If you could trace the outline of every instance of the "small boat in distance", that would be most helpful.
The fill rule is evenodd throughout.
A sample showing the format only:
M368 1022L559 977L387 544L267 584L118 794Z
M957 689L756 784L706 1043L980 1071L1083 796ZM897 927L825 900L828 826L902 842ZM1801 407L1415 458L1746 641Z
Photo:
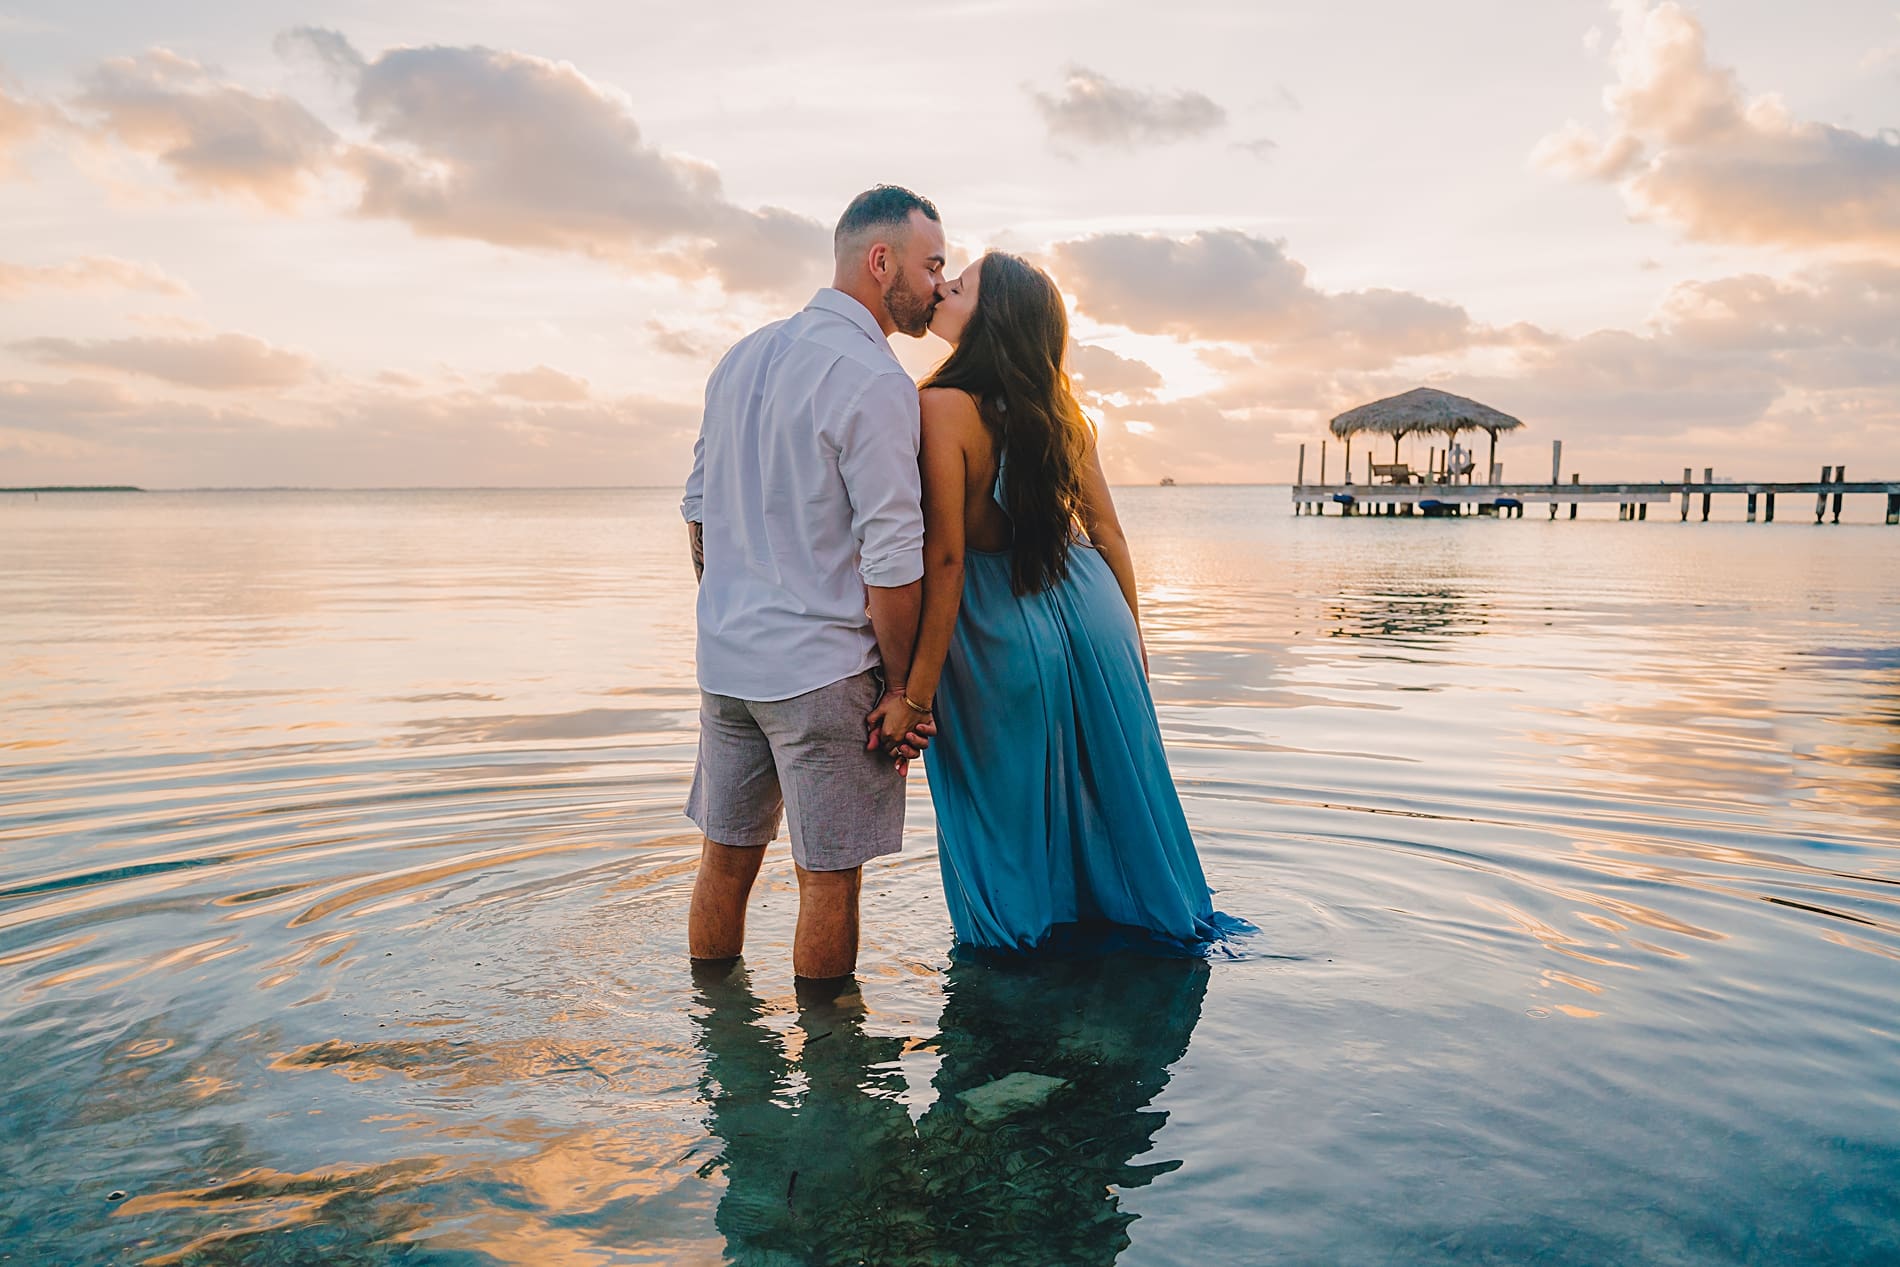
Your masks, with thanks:
M1165 487L1170 487L1175 486L1176 482L1173 477L1163 477L1159 482L1160 486Z

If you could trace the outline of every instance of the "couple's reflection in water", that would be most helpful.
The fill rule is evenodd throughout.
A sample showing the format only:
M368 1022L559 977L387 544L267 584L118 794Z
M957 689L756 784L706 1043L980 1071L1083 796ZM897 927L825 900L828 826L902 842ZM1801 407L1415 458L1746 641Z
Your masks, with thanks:
M1118 1190L1143 1185L1181 1164L1167 1160L1139 1163L1167 1115L1151 1107L1198 1021L1210 970L1204 960L1116 957L1024 963L958 958L948 972L932 1104L915 1123L905 1105L904 1039L867 1032L865 1003L855 983L800 987L794 1023L774 1028L771 1008L753 993L743 962L696 965L698 1040L707 1055L702 1087L710 1131L723 1145L724 1194L716 1219L731 1261L742 1264L845 1263L907 1264L1112 1263L1129 1243L1127 1228L1136 1216L1121 1209Z

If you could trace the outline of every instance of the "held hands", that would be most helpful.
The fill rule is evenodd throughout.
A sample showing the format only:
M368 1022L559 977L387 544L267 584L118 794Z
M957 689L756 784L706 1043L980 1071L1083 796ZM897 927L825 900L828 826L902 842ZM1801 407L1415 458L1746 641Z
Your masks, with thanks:
M915 708L906 699L903 686L888 688L866 720L868 731L866 751L882 749L884 755L891 759L900 775L907 774L909 763L921 755L937 732L936 722L929 712Z

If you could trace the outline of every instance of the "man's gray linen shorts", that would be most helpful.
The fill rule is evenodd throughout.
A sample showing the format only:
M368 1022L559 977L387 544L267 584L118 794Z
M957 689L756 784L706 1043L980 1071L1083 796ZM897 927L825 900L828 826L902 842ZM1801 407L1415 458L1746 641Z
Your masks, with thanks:
M869 671L789 699L762 703L702 692L698 757L686 813L713 842L736 847L763 847L777 834L782 811L789 811L792 854L798 865L810 871L848 870L901 849L906 782L881 751L866 751L868 716L881 695L875 674Z

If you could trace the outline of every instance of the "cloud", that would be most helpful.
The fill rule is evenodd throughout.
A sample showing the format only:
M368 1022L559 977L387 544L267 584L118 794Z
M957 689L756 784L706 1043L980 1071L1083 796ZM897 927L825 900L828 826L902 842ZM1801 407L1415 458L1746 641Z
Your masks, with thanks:
M1142 401L1098 406L1102 417L1101 448L1105 470L1117 482L1150 482L1164 475L1192 482L1219 482L1260 478L1275 443L1276 426L1270 411L1234 406L1209 395L1169 401Z
M203 65L160 47L139 56L108 59L93 70L75 104L95 116L95 131L156 159L183 185L196 193L237 195L280 210L294 205L308 189L313 176L333 161L339 141L331 129L294 100L280 95L260 95L219 79Z
M1089 146L1129 150L1201 137L1225 125L1227 118L1224 108L1195 90L1163 94L1123 86L1092 70L1077 66L1069 68L1060 95L1028 90L1044 119L1050 139Z
M80 378L60 383L0 382L0 450L12 480L22 483L133 483L154 487L295 485L347 487L629 484L683 478L698 407L639 395L561 402L527 402L467 386L431 387L410 380L326 381L309 400L274 398L229 405L151 398L121 383Z
M341 33L332 30L305 26L281 33L273 43L280 56L288 56L300 53L308 54L340 81L346 84L354 84L366 67L363 57Z
M591 393L587 380L566 374L541 364L527 371L502 374L496 378L496 389L499 394L527 401L552 403L588 400Z
M1507 341L1518 335L1477 326L1462 307L1387 288L1328 293L1310 284L1305 267L1285 253L1284 243L1217 228L1180 239L1159 235L1103 234L1057 243L1051 251L1064 285L1072 290L1078 310L1094 319L1176 339L1266 343L1299 349L1330 364L1374 368L1404 357L1453 351L1477 343Z
M43 105L10 96L0 85L0 177L11 173L13 153L35 137L44 126L57 116L54 111Z
M154 293L174 297L188 296L191 292L187 286L154 267L107 256L86 256L62 265L32 266L0 262L0 296L36 289L71 289L114 288Z
M1603 94L1611 125L1605 135L1572 121L1536 145L1533 164L1571 178L1616 183L1633 217L1678 225L1692 240L1804 248L1849 247L1900 256L1900 146L1889 137L1794 118L1779 96L1746 97L1734 71L1710 64L1701 24L1676 1L1616 0L1620 31L1610 59L1616 77Z
M89 379L72 379L58 383L23 381L0 382L0 450L12 481L25 484L203 483L177 475L192 454L265 427L257 415L217 407L148 400L122 384ZM176 453L179 463L154 464L153 454ZM158 474L168 466L171 479Z
M1864 455L1876 461L1900 460L1900 268L1873 261L1814 266L1785 279L1751 274L1678 284L1665 293L1651 319L1638 329L1603 329L1572 338L1549 335L1511 345L1495 365L1447 360L1431 368L1358 372L1234 353L1208 357L1227 377L1218 389L1199 398L1195 434L1173 436L1184 453L1204 452L1235 436L1235 418L1255 421L1253 452L1266 450L1276 432L1291 442L1321 436L1324 421L1347 407L1426 383L1489 402L1524 419L1534 430L1509 447L1563 438L1575 460L1588 461L1596 478L1660 478L1677 473L1684 462L1787 475L1788 465ZM1149 419L1154 410L1135 408L1126 415Z
M344 138L291 97L253 92L166 48L106 61L92 71L76 101L91 132L158 160L188 190L203 195L237 196L286 212L322 177L341 172L358 184L360 215L398 220L425 236L473 239L507 247L571 252L608 261L631 271L718 282L727 291L784 294L821 281L828 265L829 231L819 222L780 207L743 208L726 198L719 173L710 163L666 152L645 140L624 96L590 80L572 65L481 47L396 48L366 59L338 32L305 27L279 37L280 50L308 52L353 88L353 106L364 135ZM0 153L4 148L12 102L0 98Z
M1844 458L1877 467L1900 460L1900 265L1864 260L1819 263L1782 277L1753 273L1680 283L1665 290L1649 319L1632 329L1600 329L1573 338L1523 326L1480 333L1478 342L1384 364L1340 353L1333 340L1201 343L1194 349L1205 367L1220 375L1217 386L1194 396L1170 396L1154 368L1095 346L1071 349L1071 373L1090 413L1102 421L1104 463L1116 480L1150 481L1164 474L1187 480L1280 479L1290 477L1295 445L1324 438L1324 423L1343 409L1427 383L1477 398L1524 418L1532 430L1501 445L1500 456L1519 475L1544 469L1550 439L1565 439L1567 456L1593 478L1661 478L1714 462L1726 474L1784 477ZM1298 288L1283 284L1268 293L1298 296Z
M214 391L291 387L308 380L314 367L306 356L277 348L251 336L229 333L199 338L137 337L91 341L44 337L14 343L14 349L45 363L68 367L100 368L153 378L178 385Z
M285 39L313 49L334 71L355 73L354 107L372 140L351 149L349 163L362 182L362 214L402 221L424 235L475 239L505 246L574 252L642 271L716 280L728 290L778 292L811 284L828 260L829 232L818 222L779 207L744 208L726 199L718 171L708 163L664 151L645 140L624 96L591 80L570 64L480 47L399 47L365 60L337 33L301 27Z
M1074 391L1086 402L1102 402L1111 398L1141 400L1151 399L1154 392L1165 384L1162 375L1146 363L1136 359L1124 357L1103 346L1072 343L1068 349L1067 368Z
M712 332L675 327L655 319L647 322L645 328L650 336L652 346L657 350L668 355L694 360L708 360L722 352L743 331L735 330Z

